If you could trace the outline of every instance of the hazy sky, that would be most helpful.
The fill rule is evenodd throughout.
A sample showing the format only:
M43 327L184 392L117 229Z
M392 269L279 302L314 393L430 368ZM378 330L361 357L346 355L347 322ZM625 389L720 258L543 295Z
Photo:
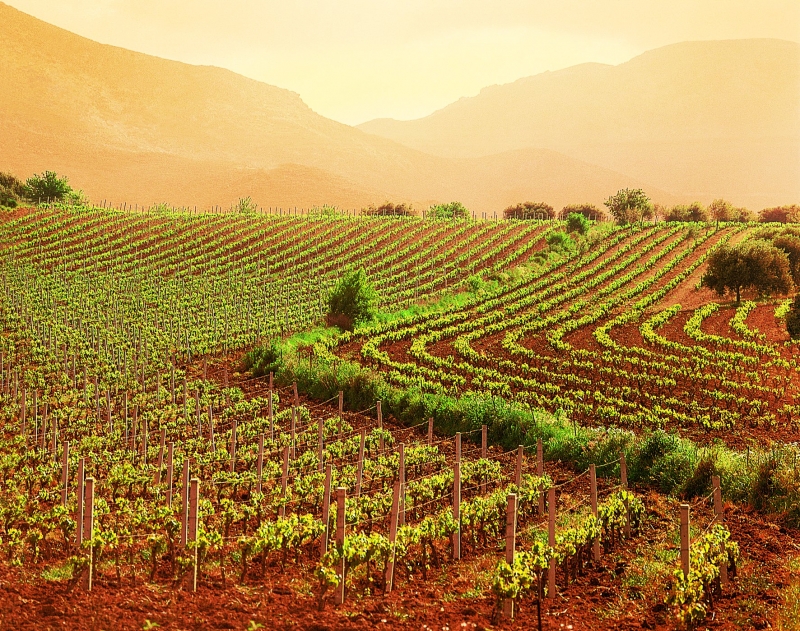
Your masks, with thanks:
M377 117L412 118L423 116L463 96L473 96L483 87L588 61L618 64L648 49L684 40L771 37L800 41L800 0L328 0L5 0L8 4L44 20L94 40L189 63L216 65L297 92L316 112L352 125Z

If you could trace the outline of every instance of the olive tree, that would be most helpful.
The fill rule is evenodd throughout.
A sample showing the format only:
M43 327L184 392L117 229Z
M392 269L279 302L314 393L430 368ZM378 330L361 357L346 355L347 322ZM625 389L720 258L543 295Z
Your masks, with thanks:
M653 207L651 201L642 189L630 189L626 188L618 191L615 195L608 198L604 203L618 223L622 225L638 222L651 217Z
M701 281L702 285L711 289L723 297L728 291L735 292L737 303L740 302L742 290L753 288L761 295L778 294L786 294L792 291L794 286L787 254L767 241L755 240L735 246L722 246L709 257L708 268Z

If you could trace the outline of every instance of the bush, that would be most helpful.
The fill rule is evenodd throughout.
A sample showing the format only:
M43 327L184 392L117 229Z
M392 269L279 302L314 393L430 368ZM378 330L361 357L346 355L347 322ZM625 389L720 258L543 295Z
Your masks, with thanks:
M567 233L577 232L580 234L586 234L591 226L590 221L584 214L572 213L567 217Z
M798 293L789 312L786 317L786 324L788 333L792 339L800 339L800 293Z
M653 204L649 198L642 189L630 189L626 188L618 191L615 195L608 198L604 204L612 215L620 225L625 225L642 221L643 219L652 217L653 211Z
M329 325L338 327L345 330L352 330L355 325L372 319L376 313L377 294L374 288L367 278L364 268L348 272L341 278L327 300L329 309L327 319Z
M707 210L698 202L694 202L689 205L677 205L671 208L664 219L669 222L707 222L709 218Z
M722 297L728 291L735 292L737 304L741 300L741 290L754 287L762 296L772 294L787 294L794 288L788 255L768 241L754 240L733 247L722 246L708 258L708 268L701 281L702 286L709 287Z
M547 220L555 218L555 215L553 207L543 202L525 202L517 205L508 207L503 211L505 219L520 219L524 220L539 219L545 219Z
M457 201L446 204L440 204L431 206L427 213L427 218L440 219L448 219L469 218L470 214L467 208Z
M245 354L242 359L242 366L244 370L250 371L253 376L258 377L266 375L272 372L277 374L283 368L283 363L282 352L279 345L275 341L271 341L267 346L261 347L257 347Z
M759 213L759 221L765 223L769 222L788 223L800 223L800 207L796 204L763 209Z
M40 175L34 174L32 177L28 178L25 184L25 196L30 199L36 201L63 201L73 195L74 191L69 185L66 177L60 177L54 172L50 171L46 171Z
M376 207L373 205L362 209L362 215L371 216L402 216L407 217L416 215L411 205L411 204L402 203L396 204L390 202L386 202L380 206Z
M601 210L592 204L586 203L584 204L573 204L563 207L560 216L562 219L566 219L571 214L576 213L581 215L590 220L603 221L605 218L605 213Z
M252 199L249 195L248 197L239 199L235 207L236 211L242 214L252 214L256 212L257 208L256 204L252 200Z

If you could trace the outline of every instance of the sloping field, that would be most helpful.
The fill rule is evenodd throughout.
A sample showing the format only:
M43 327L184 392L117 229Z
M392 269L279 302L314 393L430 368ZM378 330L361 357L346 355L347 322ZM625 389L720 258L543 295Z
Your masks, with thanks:
M759 306L747 301L740 306L715 303L713 295L696 289L706 259L718 246L747 237L747 227L691 227L679 224L616 229L581 256L558 264L542 275L505 286L444 313L417 316L361 330L343 342L342 354L362 359L386 371L389 379L399 384L422 386L432 392L456 388L512 397L554 412L559 410L581 425L679 429L707 443L716 438L741 448L749 438L800 439L800 379L796 344L791 344L775 312L781 304ZM695 311L682 310L673 298L699 296L706 302Z

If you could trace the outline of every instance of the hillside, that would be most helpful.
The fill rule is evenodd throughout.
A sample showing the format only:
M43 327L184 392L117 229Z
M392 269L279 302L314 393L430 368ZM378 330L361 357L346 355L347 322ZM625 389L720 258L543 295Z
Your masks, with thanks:
M699 198L704 201L721 195L756 209L765 205L791 202L800 198L800 44L777 40L738 40L681 43L649 51L621 65L584 64L556 72L547 72L505 85L488 87L475 97L464 98L425 118L413 121L375 120L358 126L363 130L433 154L452 157L480 156L527 147L544 147L630 175L676 194Z
M433 156L322 117L305 105L297 94L214 67L191 66L93 42L38 20L0 3L4 35L0 43L0 82L13 88L0 93L0 168L23 176L46 169L61 171L93 198L144 204L166 200L176 204L225 205L246 194L265 207L330 203L352 208L387 199L415 202L419 207L431 202L459 199L478 212L493 212L524 199L545 199L556 206L577 201L599 202L618 187L649 184L613 171L540 149L501 151L487 160ZM675 199L651 186L647 188L664 202Z

